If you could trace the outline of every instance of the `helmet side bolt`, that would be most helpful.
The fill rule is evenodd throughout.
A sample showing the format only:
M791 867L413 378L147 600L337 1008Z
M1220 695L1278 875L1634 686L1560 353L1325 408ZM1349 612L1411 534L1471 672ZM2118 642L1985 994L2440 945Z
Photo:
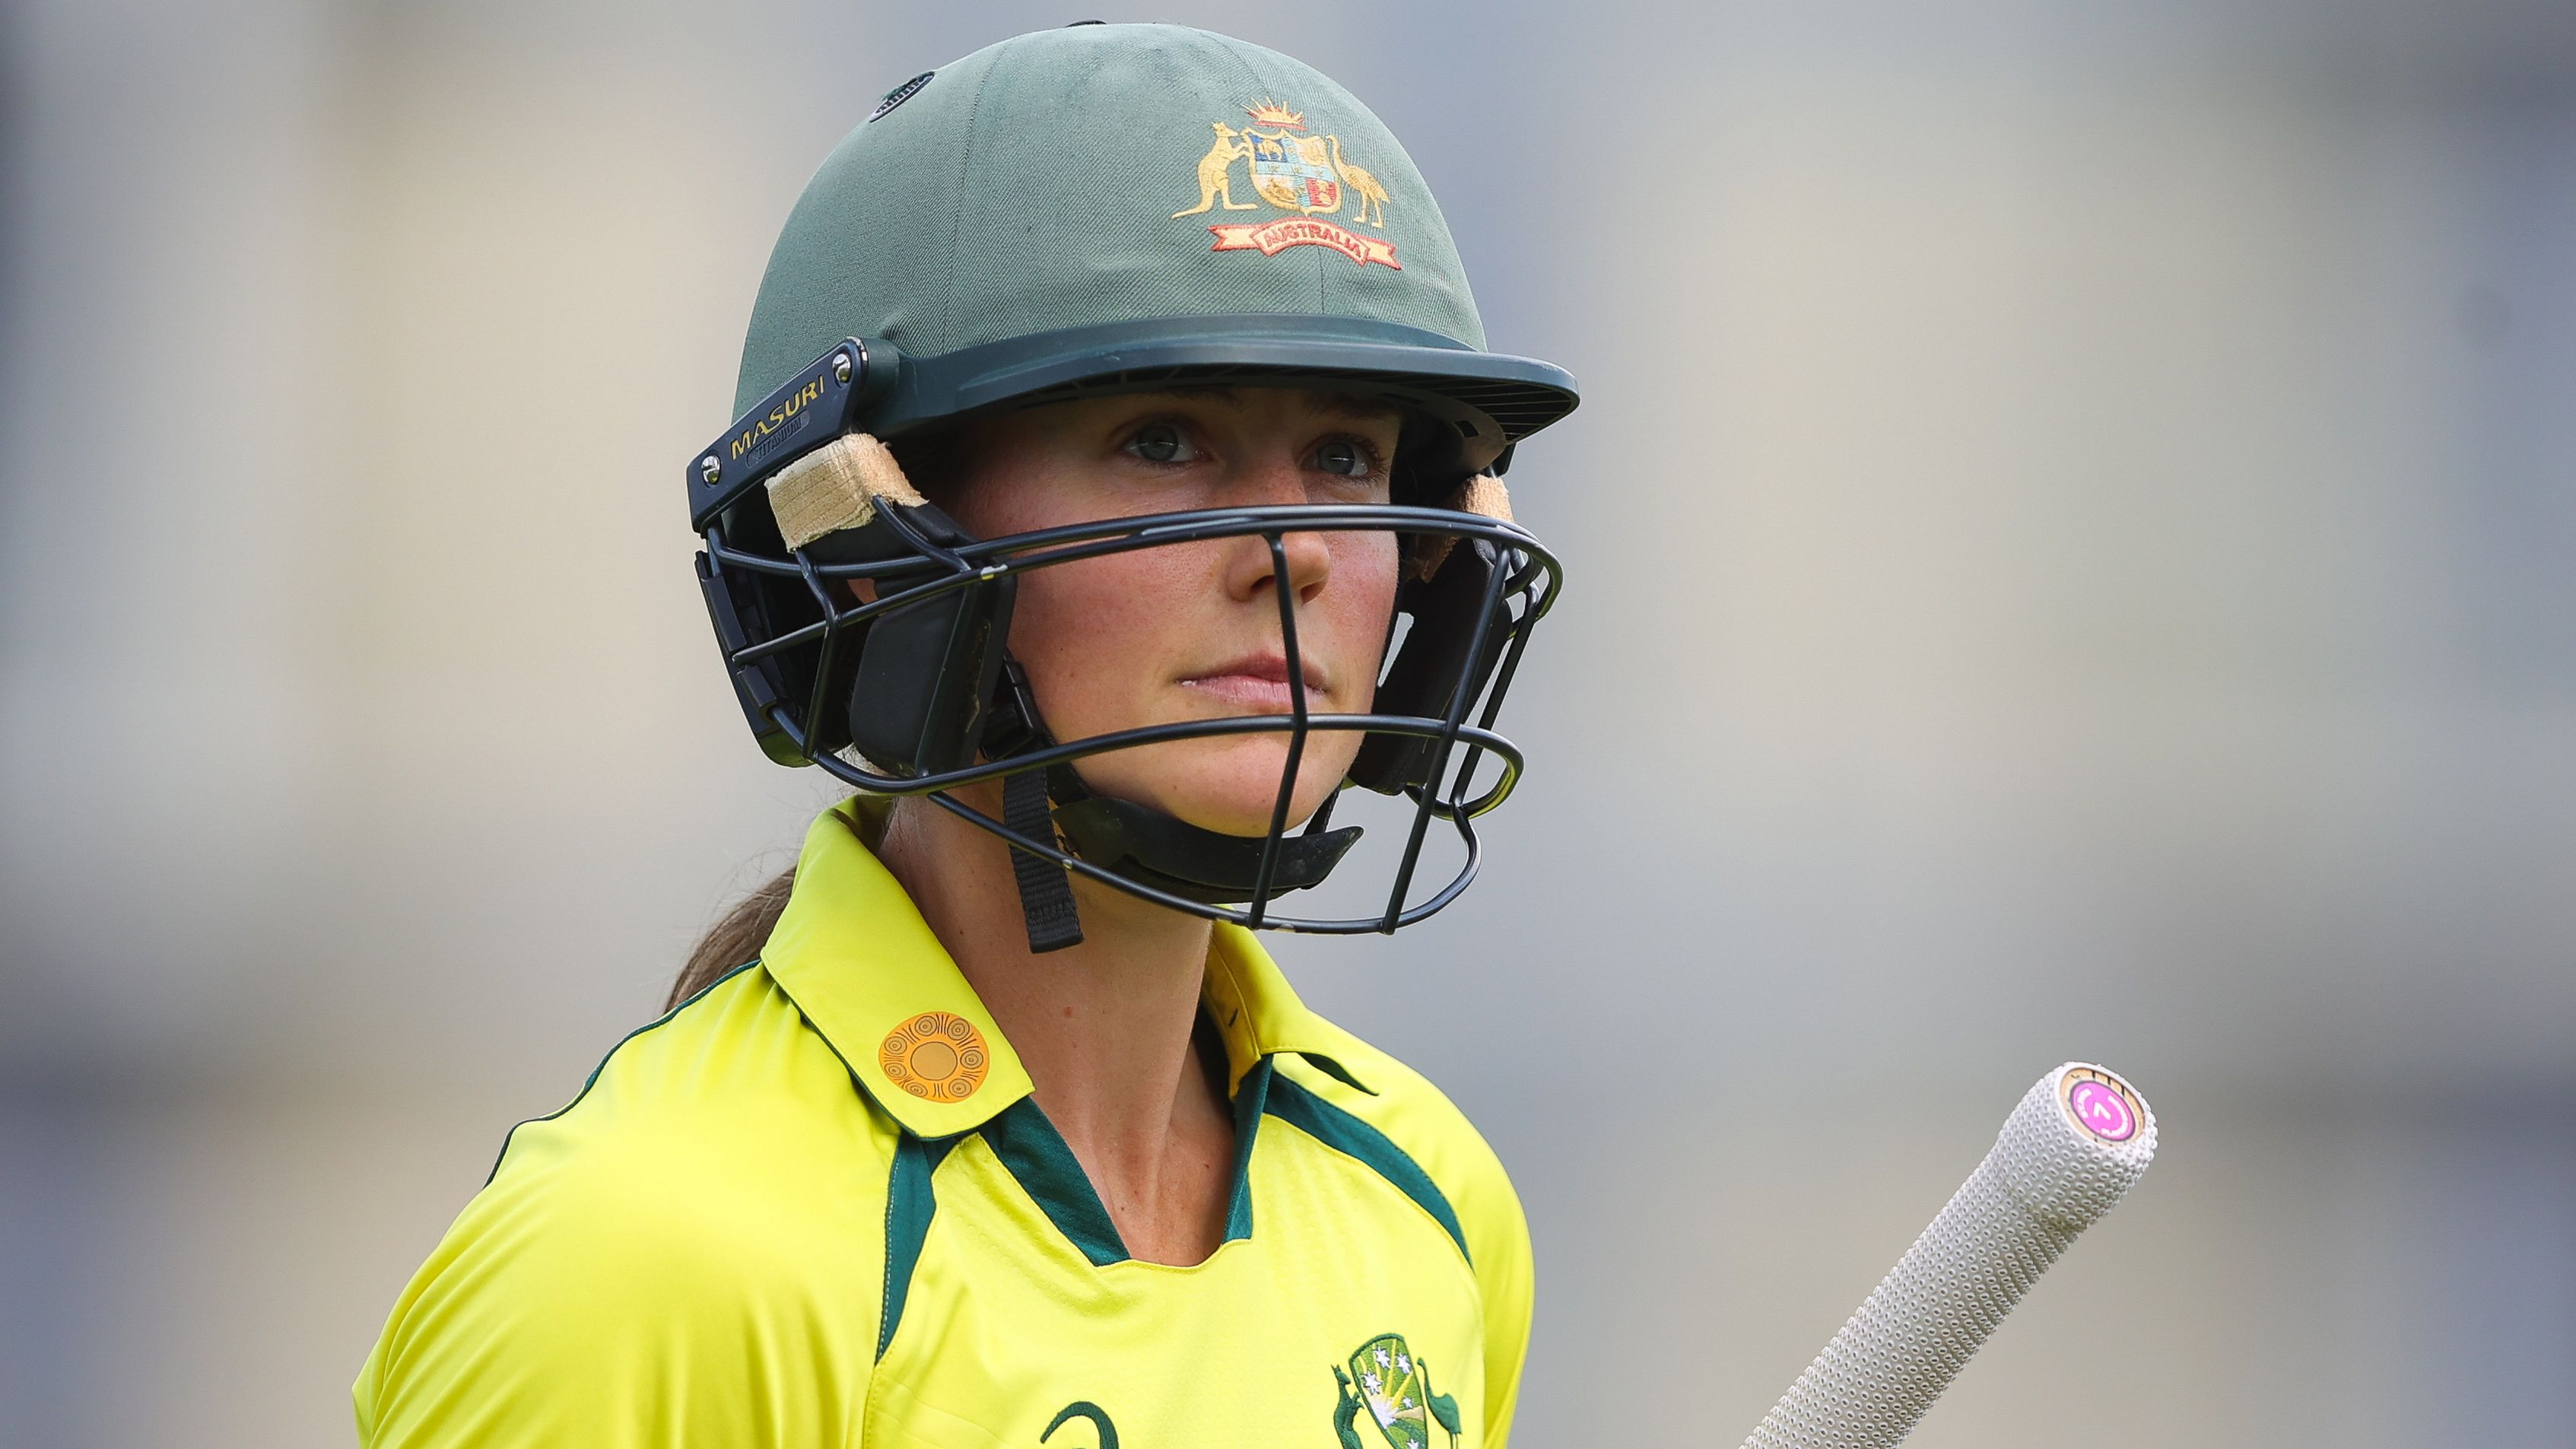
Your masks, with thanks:
M717 482L721 475L721 465L719 459L712 453L700 459L699 472L703 484L711 485Z
M842 384L849 383L853 374L852 360L848 353L844 352L835 355L832 365L832 372L836 382Z

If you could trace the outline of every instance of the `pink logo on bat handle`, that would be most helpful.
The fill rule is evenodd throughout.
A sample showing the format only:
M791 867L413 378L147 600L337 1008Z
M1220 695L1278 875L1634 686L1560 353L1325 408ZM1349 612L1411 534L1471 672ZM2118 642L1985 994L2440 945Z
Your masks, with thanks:
M2124 1142L2138 1131L2137 1115L2123 1094L2105 1082L2087 1079L2075 1083L2069 1091L2066 1100L2068 1108L2078 1123L2098 1138L2111 1142Z

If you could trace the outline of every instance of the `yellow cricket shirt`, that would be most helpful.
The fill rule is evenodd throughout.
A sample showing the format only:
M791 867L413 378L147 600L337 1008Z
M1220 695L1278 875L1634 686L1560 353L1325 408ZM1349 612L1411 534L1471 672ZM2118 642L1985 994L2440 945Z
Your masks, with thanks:
M1492 1449L1506 1440L1532 1307L1525 1219L1498 1160L1457 1109L1419 1075L1305 1009L1250 932L1218 926L1202 1003L1225 1047L1238 1151L1225 1242L1203 1263L1182 1268L1131 1260L1081 1167L1039 1108L1016 1054L899 886L863 843L876 821L849 804L820 816L804 846L790 903L761 957L617 1046L570 1107L514 1130L491 1177L401 1295L353 1390L360 1438L368 1446L912 1446L1077 1449Z

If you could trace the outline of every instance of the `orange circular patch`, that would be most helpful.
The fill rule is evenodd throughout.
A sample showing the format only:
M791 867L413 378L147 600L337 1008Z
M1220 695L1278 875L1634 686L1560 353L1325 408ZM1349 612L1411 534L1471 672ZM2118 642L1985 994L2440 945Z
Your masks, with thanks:
M952 1013L934 1011L920 1014L895 1027L880 1044L880 1067L891 1082L913 1096L932 1101L959 1101L971 1095L984 1080L990 1063L986 1041L972 1023Z

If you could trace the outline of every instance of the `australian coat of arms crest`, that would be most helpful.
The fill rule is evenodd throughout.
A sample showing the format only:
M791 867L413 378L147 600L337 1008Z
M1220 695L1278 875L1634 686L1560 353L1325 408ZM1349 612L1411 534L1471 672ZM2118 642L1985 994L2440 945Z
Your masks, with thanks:
M1367 1341L1350 1355L1347 1366L1333 1366L1338 1398L1333 1422L1341 1449L1369 1449L1355 1428L1363 1412L1375 1423L1390 1449L1431 1449L1433 1425L1445 1431L1453 1447L1461 1430L1458 1409L1453 1397L1432 1391L1426 1366L1410 1352L1402 1335L1382 1334Z
M1210 224L1215 251L1256 250L1268 257L1293 246L1320 245L1341 252L1359 266L1376 263L1401 271L1392 243L1322 219L1345 211L1354 223L1383 231L1389 192L1374 174L1344 156L1338 135L1308 135L1304 115L1267 99L1244 108L1252 124L1239 127L1222 120L1213 122L1214 143L1197 163L1198 204L1173 214L1175 219L1223 211L1260 211L1263 203L1293 215L1260 222ZM1243 162L1254 201L1236 201L1233 190L1236 162Z

